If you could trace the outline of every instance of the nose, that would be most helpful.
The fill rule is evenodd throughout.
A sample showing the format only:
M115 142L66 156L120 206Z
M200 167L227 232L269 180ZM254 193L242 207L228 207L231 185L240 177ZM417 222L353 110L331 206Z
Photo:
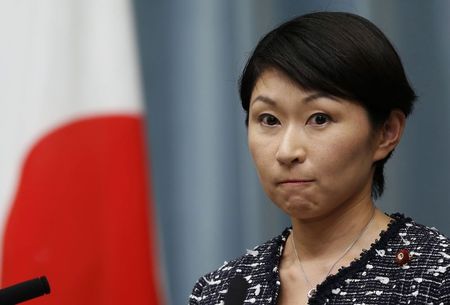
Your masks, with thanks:
M304 141L302 139L301 130L293 127L290 127L285 130L279 143L278 149L276 155L277 161L284 165L290 166L299 163L303 163L306 157L306 153L304 145Z

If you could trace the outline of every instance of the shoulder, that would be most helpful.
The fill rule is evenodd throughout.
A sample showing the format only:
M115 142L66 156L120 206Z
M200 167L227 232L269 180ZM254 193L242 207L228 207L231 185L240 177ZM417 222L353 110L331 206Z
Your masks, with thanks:
M437 275L443 271L450 262L450 240L435 228L429 227L418 223L411 219L395 213L392 217L396 220L395 224L398 228L389 231L390 235L387 242L387 250L398 254L402 252L407 254L409 259L406 261L397 261L401 266L405 264L404 268L408 269L408 266L415 266L423 271Z
M233 260L226 262L219 268L201 277L196 283L190 296L190 304L217 304L226 294L230 279L238 275L244 277L253 287L257 287L261 292L261 285L273 285L273 282L277 280L277 267L284 247L285 241L291 230L285 229L283 233L268 241L260 245L255 247L251 250L247 250L245 254Z
M450 258L450 240L435 228L430 227L417 223L409 218L405 218L405 222L398 232L397 240L399 244L401 244L406 248L411 248L412 256L413 257L423 262L436 260L440 262Z
M349 267L343 268L335 275L329 277L318 287L317 304L321 302L326 303L328 299L336 301L356 299L357 303L388 304L450 304L449 296L450 288L449 276L450 268L450 240L437 230L417 223L411 219L399 214L394 214L387 230L380 233L379 239L372 244L369 250L364 250L359 259L354 261Z
M402 270L399 275L404 274L411 284L411 294L422 294L428 298L427 300L446 300L442 304L450 304L450 239L434 228L419 224L409 218L405 218L404 224L398 231L395 241L398 250L407 250L410 256L410 262L402 266Z

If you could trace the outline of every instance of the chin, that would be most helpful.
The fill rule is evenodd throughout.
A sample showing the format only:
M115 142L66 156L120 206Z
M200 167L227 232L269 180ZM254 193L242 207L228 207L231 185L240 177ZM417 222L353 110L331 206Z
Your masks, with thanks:
M275 204L288 215L291 217L299 219L314 217L317 212L317 205L310 201L303 198L291 198L287 200L280 203Z

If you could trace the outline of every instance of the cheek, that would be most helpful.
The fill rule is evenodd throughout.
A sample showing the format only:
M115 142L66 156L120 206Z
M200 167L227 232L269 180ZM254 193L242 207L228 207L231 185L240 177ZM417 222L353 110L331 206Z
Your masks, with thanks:
M258 155L260 153L259 146L259 144L254 134L250 128L251 127L249 127L247 135L247 141L249 150L253 160L256 165L257 161Z
M372 152L370 142L366 136L342 135L334 137L328 144L330 145L321 145L321 149L316 150L316 155L318 159L318 164L322 164L321 168L318 169L323 173L329 173L330 178L333 177L334 179L338 176L344 179L350 179L355 178L360 179L362 175L366 175L370 172L372 165Z
M248 143L249 149L257 170L259 176L262 183L264 183L264 180L268 178L268 175L270 175L273 164L274 154L274 143L266 139L260 135L253 133L249 129L248 136Z

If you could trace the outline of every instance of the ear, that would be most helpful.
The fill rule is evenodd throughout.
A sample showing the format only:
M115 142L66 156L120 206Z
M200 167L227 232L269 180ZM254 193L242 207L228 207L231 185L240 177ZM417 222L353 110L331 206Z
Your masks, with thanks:
M377 145L373 161L377 161L385 158L390 152L394 150L397 145L400 141L405 125L405 121L406 119L404 113L400 110L396 109L392 110L388 118L384 123L382 127L377 131Z

